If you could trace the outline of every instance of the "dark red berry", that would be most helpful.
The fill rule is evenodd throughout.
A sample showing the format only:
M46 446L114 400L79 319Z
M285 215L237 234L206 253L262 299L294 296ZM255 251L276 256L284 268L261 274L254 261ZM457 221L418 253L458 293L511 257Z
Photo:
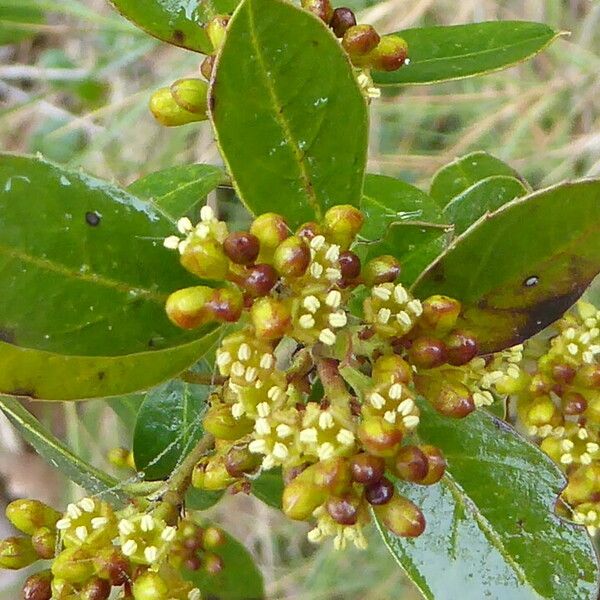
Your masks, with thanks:
M223 243L223 248L225 253L231 261L237 264L248 265L254 263L260 251L260 243L258 238L253 234L246 232L235 232L229 234Z
M446 346L443 341L432 337L419 337L413 342L409 351L409 355L414 365L426 369L438 367L445 363L448 355Z
M349 251L340 252L339 261L340 268L343 280L350 281L355 279L360 275L361 267L361 262L358 256L353 252Z
M22 598L25 600L51 600L52 596L52 591L51 587L52 575L50 571L44 571L33 575L28 578L25 583L22 590Z
M384 477L376 483L371 484L365 487L365 499L372 505L379 506L388 503L394 495L394 487L391 481Z
M330 26L338 38L342 38L348 29L356 25L356 17L351 9L344 7L340 7L334 10L333 15L330 21Z
M367 54L376 48L380 41L380 37L372 25L355 25L347 29L343 37L342 44L344 48L351 57L358 57Z
M347 496L342 497L330 497L327 501L326 507L329 514L335 522L341 525L355 525L358 519L358 509L356 505L356 500Z
M108 581L96 577L86 583L80 592L80 598L83 600L107 600L110 596L112 587Z
M383 477L385 470L385 462L383 458L371 455L367 453L361 453L351 458L350 462L352 477L355 482L363 484L370 484L378 482Z
M477 341L470 333L458 330L451 332L445 341L447 350L447 362L452 365L457 366L461 366L467 364L477 355L478 349Z
M259 264L250 268L242 283L245 290L253 297L259 297L266 296L276 284L279 278L277 273L271 265L265 264Z
M395 458L395 469L398 476L407 481L416 482L421 482L427 475L429 468L428 459L421 449L413 445L409 445L401 448Z

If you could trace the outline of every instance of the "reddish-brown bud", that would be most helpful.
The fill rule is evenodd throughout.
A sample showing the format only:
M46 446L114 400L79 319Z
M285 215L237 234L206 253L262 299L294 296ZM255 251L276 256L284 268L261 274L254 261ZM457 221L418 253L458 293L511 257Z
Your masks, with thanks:
M437 411L446 416L456 418L464 418L475 410L475 405L472 395L466 387L459 383L455 383L445 382L435 397L427 397Z
M233 477L237 478L241 477L245 474L252 473L260 466L261 458L259 455L251 453L246 446L239 447L235 446L230 449L225 458L225 466L228 473Z
M423 324L434 330L437 334L448 332L455 326L461 311L462 306L459 301L447 296L439 295L435 295L425 299L422 303L423 312L421 320Z
M260 243L258 238L253 234L246 232L234 232L229 234L223 243L223 248L225 253L231 261L236 264L245 265L253 264L256 260L259 254L260 248Z
M564 384L568 384L572 382L577 372L574 368L567 364L554 364L552 367L552 377L556 382Z
M251 319L255 329L257 337L264 340L277 340L284 336L291 326L291 313L289 307L283 302L270 297L265 297L257 300L253 305L250 312Z
M390 283L395 281L401 272L401 266L398 260L392 256L388 255L384 255L369 261L364 267L362 275L364 282L369 286L378 285L384 283Z
M265 296L271 291L278 281L279 277L275 269L270 264L258 264L248 268L247 272L240 283L244 289L250 296L255 298Z
M356 524L359 512L359 500L351 495L347 495L339 497L333 496L327 500L326 507L329 514L334 521L339 524L349 526Z
M81 600L108 600L111 594L111 589L112 587L108 581L95 577L87 582L80 591L80 596Z
M397 355L384 355L376 360L373 366L372 377L376 383L385 384L401 383L406 384L410 383L412 379L412 371L410 366L404 359Z
M324 225L330 239L335 243L341 246L342 249L347 249L354 240L361 228L364 222L364 217L361 211L355 207L350 205L337 205L330 208L326 213L324 217Z
M405 63L408 56L408 46L406 42L403 38L394 35L382 36L377 46L369 56L369 61L371 68L380 71L394 71L400 69Z
M214 317L208 307L208 303L213 293L213 289L205 286L196 286L198 287L187 288L179 290L170 295L166 304L166 312L169 319L177 326L186 329L193 329L212 321Z
M363 420L358 429L358 436L366 451L376 456L389 457L394 455L398 446L402 440L402 433L392 424L380 417L368 417Z
M409 445L401 448L395 458L395 472L404 480L412 482L422 482L428 474L429 466L427 457L419 447L413 445Z
M288 237L289 233L289 229L285 220L282 216L275 213L265 213L255 219L250 228L250 232L258 238L261 245L261 249L272 253L280 243Z
M0 541L0 568L14 570L22 569L34 563L39 558L32 545L29 537L17 536L13 536Z
M361 270L361 262L358 256L353 252L349 251L340 252L339 260L340 270L342 274L342 279L346 282L351 282L359 277Z
M322 229L318 223L312 222L307 222L300 226L295 234L302 238L309 241L318 235L320 235L323 233Z
M26 581L23 587L22 594L23 600L51 600L52 596L52 589L51 585L52 579L52 574L50 570L45 570L30 576Z
M586 399L581 393L570 391L563 395L562 400L562 404L565 415L573 416L583 414L587 408L588 404Z
M316 485L331 495L340 496L344 494L349 488L351 484L351 475L350 464L346 458L340 457L334 457L317 463L314 468L313 480Z
M301 4L303 8L309 11L318 17L328 25L333 15L333 9L329 0L302 0Z
M409 355L411 362L419 368L430 369L438 367L447 362L448 355L446 346L443 341L432 337L419 337L413 341L409 351Z
M478 349L477 341L473 335L467 332L460 330L455 330L449 334L445 341L447 352L447 362L454 366L461 366L466 364L472 360L477 355Z
M401 495L395 494L391 501L386 504L375 507L375 512L382 523L394 534L403 537L417 537L422 534L425 528L425 520L421 511L416 505L406 498Z
M239 320L244 306L243 297L240 291L236 288L220 288L214 289L207 306L209 311L215 319L221 322L235 322Z
M365 453L361 453L351 458L350 463L352 478L355 482L363 484L372 484L378 482L383 476L385 472L385 462L383 458Z
M354 12L348 8L342 7L334 9L330 22L330 26L337 37L342 39L346 32L346 31L357 24Z
M374 506L379 506L390 502L394 494L394 487L391 481L384 477L380 481L370 484L365 487L365 497L368 503Z
M377 47L381 39L372 25L357 25L348 28L344 34L342 41L342 45L353 60L364 56L368 54Z
M34 532L31 539L33 547L40 558L46 559L50 559L55 556L56 544L56 528L42 527Z
M575 381L578 384L582 386L594 389L600 388L600 365L585 365L578 370Z
M119 549L112 546L109 546L98 551L93 560L95 572L100 578L107 580L112 586L121 586L130 580L131 570L130 560L122 554Z
M311 255L309 247L300 236L294 236L286 239L276 249L274 255L274 266L281 275L287 277L301 277L306 271L310 262Z
M441 479L445 472L447 465L446 461L440 449L432 445L421 445L419 448L427 458L428 466L427 474L424 479L419 482L423 485L432 485L436 483Z

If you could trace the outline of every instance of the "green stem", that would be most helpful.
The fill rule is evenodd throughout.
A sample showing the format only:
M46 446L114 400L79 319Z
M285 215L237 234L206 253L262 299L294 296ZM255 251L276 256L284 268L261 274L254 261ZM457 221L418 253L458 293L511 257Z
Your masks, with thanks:
M171 492L181 497L185 494L190 484L193 471L196 465L204 455L214 447L215 439L213 435L206 433L202 438L176 469L166 484L166 491Z
M316 363L317 371L325 392L325 396L332 402L350 402L351 396L347 389L343 379L339 372L339 361L328 358L317 358Z
M226 381L226 378L218 375L197 373L190 371L185 371L180 375L180 379L187 383L195 384L212 386L221 385Z

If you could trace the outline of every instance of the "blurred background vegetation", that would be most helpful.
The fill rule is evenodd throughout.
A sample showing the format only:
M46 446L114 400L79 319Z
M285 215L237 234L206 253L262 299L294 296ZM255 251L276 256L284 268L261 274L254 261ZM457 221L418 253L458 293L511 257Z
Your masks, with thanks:
M483 149L509 162L538 188L569 178L600 175L600 3L592 0L367 0L353 0L347 3L360 12L360 20L387 32L422 24L443 24L502 19L539 20L571 33L529 64L481 78L435 86L385 90L382 99L372 105L370 170L409 180L425 188L437 168L468 151ZM219 162L218 153L208 124L168 130L159 127L148 114L147 103L151 91L180 77L196 73L200 59L195 54L161 44L137 30L110 9L106 0L0 0L0 147L3 151L41 153L53 160L125 185L154 170L192 162ZM270 599L411 600L419 597L376 539L366 552L337 553L328 545L314 549L305 542L305 527L287 522L277 513L254 499L230 496L212 513L253 552L265 576ZM32 405L32 410L74 449L98 466L110 469L105 456L109 448L129 443L137 397L112 409L104 402L61 405ZM80 493L24 446L5 421L0 422L0 504L20 496L43 498L61 505L72 495ZM0 600L18 598L16 578L2 573L0 577Z

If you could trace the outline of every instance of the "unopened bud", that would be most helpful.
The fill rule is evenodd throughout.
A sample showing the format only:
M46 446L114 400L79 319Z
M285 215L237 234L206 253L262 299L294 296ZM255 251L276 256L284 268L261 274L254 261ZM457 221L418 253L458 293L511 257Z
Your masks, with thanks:
M223 490L230 486L235 480L226 470L223 457L217 455L200 461L196 465L192 474L192 485L197 488L212 491L218 491Z
M215 51L219 51L225 40L227 28L230 18L228 15L218 15L212 19L206 26L206 32Z
M352 251L345 251L340 254L338 261L340 266L340 270L342 275L342 279L345 283L349 283L358 278L361 271L361 262L359 257Z
M309 11L318 17L327 24L329 24L333 15L333 9L331 5L330 0L302 0L301 4L303 8Z
M380 384L392 384L396 383L407 384L412 381L412 371L410 366L404 359L397 355L384 355L376 360L373 366L372 377L375 383Z
M34 563L39 558L32 545L30 538L26 537L21 537L13 536L0 541L0 568L15 570L24 568Z
M287 277L301 277L306 271L310 262L311 256L309 248L302 238L298 236L292 236L283 241L276 249L274 255L274 266L281 275Z
M163 580L159 574L151 571L147 571L140 575L134 582L132 590L134 600L166 600L169 596L169 585Z
M420 337L414 340L409 351L409 356L412 363L416 366L423 369L430 369L438 367L445 363L448 355L446 346L443 341L432 337Z
M216 575L220 573L223 569L225 565L222 558L216 554L212 553L205 553L203 566L205 571L210 575Z
M377 46L369 56L371 68L378 71L396 71L405 65L408 54L408 46L406 42L403 38L393 35L388 35L382 37Z
M318 235L322 235L323 233L322 227L318 224L314 222L307 222L300 226L295 234L302 238L309 241Z
M421 511L416 505L406 498L400 495L396 494L388 503L374 508L376 515L389 530L396 535L403 537L417 537L422 534L425 528L425 520Z
M109 546L98 550L93 559L94 569L97 576L107 580L112 586L121 586L131 580L131 568L130 561L123 555L119 549L113 546Z
M445 382L439 387L438 393L427 397L437 411L446 416L456 418L464 418L475 410L476 406L471 393L465 386L459 383Z
M52 596L52 574L50 570L45 570L30 576L26 581L23 587L22 594L23 600L51 600Z
M208 118L206 112L191 112L181 107L175 100L169 87L164 87L153 93L150 100L149 107L156 120L164 126L171 127L184 125L205 120Z
M442 334L447 332L454 328L461 311L461 304L458 300L442 295L435 295L428 298L422 302L422 306L423 310L422 319L423 324L438 334Z
M220 529L213 527L207 527L204 531L202 535L202 547L209 550L217 548L225 544L226 540L225 534Z
M220 288L214 289L207 306L211 314L217 321L226 323L237 322L241 316L244 305L243 301L243 297L240 291L236 288L231 287L229 288Z
M243 265L249 265L254 263L259 255L260 247L260 240L254 235L247 232L240 231L231 233L227 237L223 243L223 248L225 253L233 263Z
M229 260L225 254L221 245L213 239L206 239L204 240L192 240L186 247L180 258L180 261L183 267L193 274L201 278L219 280L225 280L229 269Z
M179 290L173 293L168 297L166 305L166 312L169 319L176 325L184 329L193 329L210 322L214 320L214 316L208 307L208 303L213 294L213 289L203 286L198 286Z
M270 292L277 283L279 279L277 271L269 264L258 264L248 268L246 273L242 276L239 283L247 293L254 298L265 296Z
M280 243L288 237L289 231L286 221L282 216L275 213L265 213L254 220L249 231L259 239L261 247L261 255L263 251L269 255L271 255Z
M313 480L314 469L309 467L284 487L282 499L282 509L285 515L292 519L302 521L307 520L311 517L314 510L324 502L327 496L327 492L315 484Z
M392 424L380 417L369 417L364 419L358 429L358 436L365 449L370 453L376 456L387 457L392 457L396 452L398 446L402 440L402 432Z
M586 411L588 404L584 396L576 391L569 391L562 396L562 404L565 415L575 416L583 414Z
M255 472L261 464L261 460L260 456L249 451L247 446L239 447L234 446L230 449L225 458L225 466L228 473L233 477L238 478L243 476L243 475Z
M326 503L326 509L333 520L338 524L348 526L354 525L358 522L360 499L350 493L343 496L333 496L329 497Z
M427 474L419 483L423 485L432 485L436 483L441 479L445 472L447 465L446 461L440 449L432 445L421 445L419 448L427 458L428 466Z
M378 482L383 476L385 472L385 462L383 458L365 453L361 453L351 458L350 463L352 478L355 482L362 484L372 484Z
M234 418L231 412L231 407L227 405L215 405L210 408L205 415L203 421L203 429L213 435L218 439L227 440L236 440L251 432L253 428L253 422L243 416L238 419Z
M600 365L586 365L578 370L575 380L576 384L593 389L600 389Z
M365 486L365 498L370 505L375 506L380 506L386 504L391 501L394 494L394 487L391 481L384 477L377 482Z
M344 34L342 41L342 45L347 52L354 63L358 66L368 66L361 59L366 56L377 47L381 39L375 29L370 25L357 25L348 28Z
M57 537L55 528L42 527L34 532L31 539L34 549L39 557L43 559L50 559L54 557L55 553Z
M208 81L211 79L214 67L215 61L215 55L211 55L205 57L200 66L200 72L203 77Z
M338 205L330 208L326 213L324 217L324 224L330 239L344 249L347 249L355 239L361 228L364 222L364 217L361 211L355 207L350 205Z
M206 115L208 104L208 85L204 80L193 78L186 78L175 81L170 88L173 98L180 107L189 112L195 114Z
M329 24L337 38L343 38L346 31L357 24L355 15L351 9L343 7L340 7L335 9Z
M20 499L10 503L6 509L6 517L12 523L14 527L26 534L31 535L40 527L44 527L53 528L61 517L60 513L42 502L36 500L26 499Z
M94 565L92 556L88 554L86 550L80 547L71 547L63 550L56 558L52 564L52 572L55 577L66 581L70 583L83 583L89 580L94 574Z
M372 286L384 283L391 283L395 281L400 274L401 268L399 261L391 255L384 255L369 261L365 266L362 274L365 284Z
M314 470L314 483L319 487L327 491L328 494L338 496L342 495L350 488L351 482L351 469L348 459L341 457L334 457L316 463Z
M270 297L265 297L257 300L253 305L250 312L251 319L258 338L264 340L277 340L284 336L289 329L291 324L291 313L289 307L283 302Z
M85 583L85 584L82 588L79 596L81 600L108 600L111 594L111 589L112 587L108 581L95 577Z
M394 466L396 474L404 480L412 482L422 482L427 475L429 468L427 457L419 447L413 445L409 445L401 448L395 458Z
M447 352L447 362L454 366L461 366L470 362L478 354L478 346L476 338L468 332L460 330L455 330L449 334L445 341Z

